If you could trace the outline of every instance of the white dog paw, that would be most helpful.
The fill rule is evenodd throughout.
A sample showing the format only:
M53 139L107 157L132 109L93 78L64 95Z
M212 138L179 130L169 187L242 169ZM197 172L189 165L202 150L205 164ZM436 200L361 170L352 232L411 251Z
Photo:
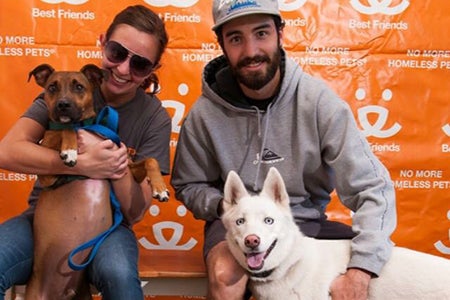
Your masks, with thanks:
M60 152L60 156L62 160L63 160L65 165L72 167L76 165L77 161L77 150L71 149L67 150L64 150Z
M159 191L161 192L155 191L153 193L153 197L159 200L159 202L167 202L169 199L169 191L167 190L163 191Z

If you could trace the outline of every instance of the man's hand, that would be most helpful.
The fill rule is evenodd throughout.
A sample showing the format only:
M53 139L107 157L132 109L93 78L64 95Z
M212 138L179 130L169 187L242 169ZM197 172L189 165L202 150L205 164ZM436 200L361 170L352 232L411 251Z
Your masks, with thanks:
M346 273L336 278L332 283L330 289L330 293L333 300L368 300L368 289L371 276L368 272L358 269L348 269Z

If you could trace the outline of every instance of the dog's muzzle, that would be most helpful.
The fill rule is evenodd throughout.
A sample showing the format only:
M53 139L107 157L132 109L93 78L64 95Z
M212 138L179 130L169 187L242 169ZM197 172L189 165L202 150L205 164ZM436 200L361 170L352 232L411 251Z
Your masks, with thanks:
M73 101L71 101L67 99L61 99L57 101L53 110L54 120L63 123L67 123L78 122L81 118L82 114L81 109L76 106Z
M247 259L247 265L250 270L260 270L262 269L264 265L264 261L268 256L274 248L278 240L274 240L270 246L265 252L255 253L245 253L245 255Z

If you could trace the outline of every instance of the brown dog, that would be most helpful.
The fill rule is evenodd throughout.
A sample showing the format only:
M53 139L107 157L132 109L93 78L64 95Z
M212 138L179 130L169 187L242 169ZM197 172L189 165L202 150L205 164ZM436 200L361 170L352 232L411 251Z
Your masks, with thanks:
M44 189L39 198L35 213L34 224L34 237L35 243L33 272L26 291L26 299L64 300L69 299L92 299L89 286L83 276L85 271L73 271L68 264L68 256L73 249L103 233L110 228L113 222L110 197L110 183L106 180L91 179L75 180L65 180L65 176L38 176ZM55 72L51 66L43 64L31 71L29 77L34 76L37 84L45 88L44 98L49 111L49 119L56 124L78 123L95 117L92 92L103 80L103 71L94 65L86 65L78 72ZM68 127L61 130L47 130L41 145L60 151L60 156L66 165L72 166L76 164L78 148L76 130ZM141 182L146 178L152 186L153 196L161 201L168 201L168 192L156 160L150 157L149 159L128 165L137 182ZM78 265L86 261L90 251L86 249L76 254L72 259Z

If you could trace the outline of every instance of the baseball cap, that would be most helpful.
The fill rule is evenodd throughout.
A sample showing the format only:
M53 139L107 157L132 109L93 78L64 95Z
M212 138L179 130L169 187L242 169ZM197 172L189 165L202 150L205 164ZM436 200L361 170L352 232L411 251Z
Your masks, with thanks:
M236 18L252 14L268 14L277 16L281 17L278 7L278 0L214 0L212 10L214 22L215 23L211 30L215 30L225 23Z

